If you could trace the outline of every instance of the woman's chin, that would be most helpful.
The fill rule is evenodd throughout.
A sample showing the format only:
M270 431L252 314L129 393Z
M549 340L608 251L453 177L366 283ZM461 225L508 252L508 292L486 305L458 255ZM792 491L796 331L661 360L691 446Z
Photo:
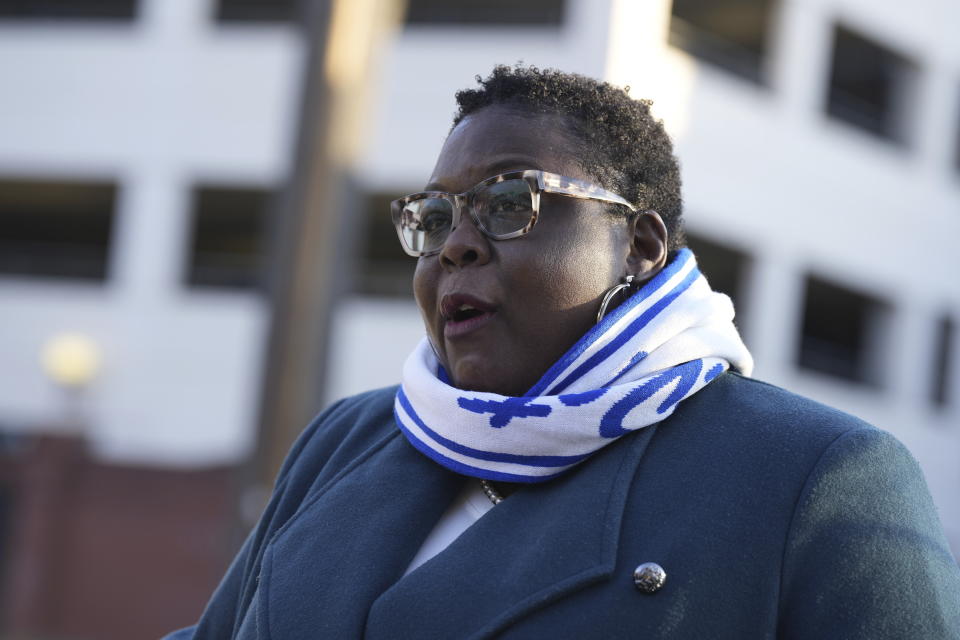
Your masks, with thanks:
M451 379L455 387L463 390L498 394L503 395L522 395L523 390L517 391L509 371L498 370L494 367L466 362L458 362L451 372Z

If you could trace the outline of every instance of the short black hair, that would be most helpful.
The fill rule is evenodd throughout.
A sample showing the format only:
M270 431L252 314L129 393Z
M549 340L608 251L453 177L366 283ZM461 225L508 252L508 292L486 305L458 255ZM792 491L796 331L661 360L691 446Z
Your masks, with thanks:
M469 115L487 107L497 105L535 114L554 114L566 119L571 126L572 134L581 140L584 146L579 158L582 168L605 188L619 194L641 209L653 209L661 215L668 230L670 251L685 246L682 212L681 184L678 160L674 154L672 142L661 122L650 113L651 100L633 100L625 89L581 75L537 67L497 65L488 77L475 76L480 88L462 90L456 93L458 110L454 117L453 128Z

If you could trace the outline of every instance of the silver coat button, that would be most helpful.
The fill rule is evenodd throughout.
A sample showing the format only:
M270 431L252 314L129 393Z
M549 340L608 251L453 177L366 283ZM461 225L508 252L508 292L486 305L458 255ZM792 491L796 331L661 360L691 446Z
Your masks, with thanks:
M649 562L639 565L634 572L634 582L637 589L644 593L651 594L656 592L664 585L667 575L664 569L658 563Z

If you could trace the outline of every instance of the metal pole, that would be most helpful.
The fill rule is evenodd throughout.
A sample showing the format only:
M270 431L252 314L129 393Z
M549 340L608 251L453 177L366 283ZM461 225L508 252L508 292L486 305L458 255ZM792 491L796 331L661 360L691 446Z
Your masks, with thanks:
M272 239L270 288L272 315L266 358L257 448L248 479L269 488L293 440L318 410L327 374L326 361L331 311L347 278L349 261L343 250L347 221L344 214L357 199L350 176L361 148L362 133L366 130L370 71L376 63L378 51L399 21L403 6L401 0L312 0L306 4L306 35L309 44L293 174L287 189L279 197Z

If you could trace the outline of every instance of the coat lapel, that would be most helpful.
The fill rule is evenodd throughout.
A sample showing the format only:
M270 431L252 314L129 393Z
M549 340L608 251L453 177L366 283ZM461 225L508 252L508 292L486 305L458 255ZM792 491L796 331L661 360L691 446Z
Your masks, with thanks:
M265 552L259 582L257 628L270 631L265 637L360 638L372 601L400 578L425 537L461 487L464 480L429 460L410 446L397 431L391 429L391 434L358 458L333 481L310 496L296 516L276 534Z
M372 606L366 626L367 639L444 637L477 638L489 637L535 609L585 586L608 578L613 573L626 500L636 468L656 427L652 426L610 445L568 475L545 484L525 487L486 514L442 552L389 588Z

